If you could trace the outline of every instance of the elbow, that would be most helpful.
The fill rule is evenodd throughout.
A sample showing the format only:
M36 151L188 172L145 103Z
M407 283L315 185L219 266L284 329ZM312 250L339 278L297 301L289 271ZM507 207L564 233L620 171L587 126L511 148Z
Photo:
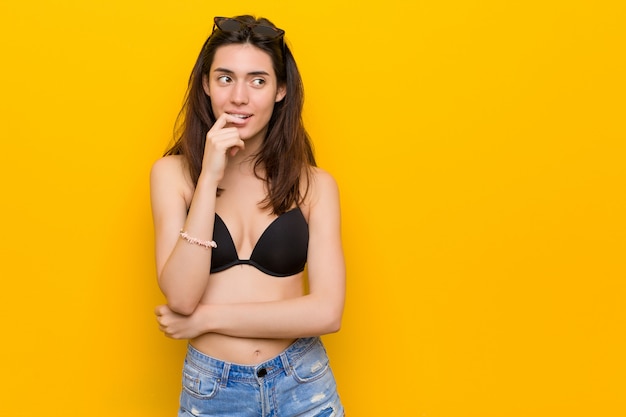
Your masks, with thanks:
M327 313L325 320L322 322L324 323L322 331L323 334L329 334L338 332L341 328L342 320L342 311L336 311L332 310Z
M188 316L192 314L195 310L198 304L186 299L182 298L167 297L167 304L170 309L174 312L181 315Z
M339 315L339 316L335 318L336 319L332 321L329 326L329 333L335 333L340 331L342 323L341 315Z
M200 298L195 297L190 293L186 291L181 291L181 289L171 285L167 285L161 280L159 280L159 285L163 294L166 298L168 307L174 312L183 315L187 316L193 313L200 302Z
M337 320L337 321L332 322L327 325L325 333L326 334L336 333L340 331L341 327L341 320Z
M315 318L315 324L312 323L317 335L331 334L340 331L342 324L342 320L344 308L344 303L343 298L340 298L322 294L323 295L311 295L315 299L313 306L315 312L310 316Z
M188 316L190 315L195 311L196 305L191 305L188 303L169 303L168 301L168 307L174 312L184 316Z

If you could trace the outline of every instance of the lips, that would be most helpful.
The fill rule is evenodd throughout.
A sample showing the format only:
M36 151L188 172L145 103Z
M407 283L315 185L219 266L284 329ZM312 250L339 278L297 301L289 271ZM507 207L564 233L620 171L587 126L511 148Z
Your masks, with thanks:
M236 117L240 119L247 119L251 117L252 116L251 114L237 113L231 113L227 112L227 114L232 115L230 116Z

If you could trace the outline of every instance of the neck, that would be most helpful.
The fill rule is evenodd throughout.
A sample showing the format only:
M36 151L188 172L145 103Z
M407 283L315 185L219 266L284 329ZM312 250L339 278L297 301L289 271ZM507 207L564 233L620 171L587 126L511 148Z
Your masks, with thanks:
M246 139L244 139L244 148L239 150L234 156L230 157L230 164L235 165L244 165L248 164L252 166L255 160L254 156L258 153L262 146L265 138L266 132L266 128L264 130L258 133L254 136Z
M257 154L261 148L262 142L262 138L260 139L248 139L244 141L245 145L245 149L241 149L233 156L228 156L228 162L226 170L234 173L235 172L246 175L252 175L254 172L254 167Z

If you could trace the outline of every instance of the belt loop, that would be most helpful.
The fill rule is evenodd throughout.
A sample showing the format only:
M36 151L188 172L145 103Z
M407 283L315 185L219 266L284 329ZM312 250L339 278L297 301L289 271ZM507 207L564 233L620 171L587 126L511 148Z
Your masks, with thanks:
M227 385L229 372L230 368L230 363L226 362L224 362L224 365L221 378L220 384L223 388L224 387Z
M288 358L285 352L282 352L279 356L281 360L283 367L287 376L291 375L291 366L289 362Z

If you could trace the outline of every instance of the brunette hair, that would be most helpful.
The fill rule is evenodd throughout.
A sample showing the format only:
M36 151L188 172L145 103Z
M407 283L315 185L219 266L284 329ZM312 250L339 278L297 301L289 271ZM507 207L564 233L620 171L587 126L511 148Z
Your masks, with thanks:
M204 44L191 73L183 106L176 121L174 144L166 151L164 155L182 155L186 162L192 181L196 186L201 171L206 135L216 121L212 111L210 97L206 95L203 86L203 76L209 72L217 49L222 46L234 44L250 44L267 53L272 61L278 84L286 86L286 96L275 104L268 126L267 134L259 151L255 156L254 169L255 175L266 182L268 196L262 202L264 208L271 208L274 214L281 214L289 210L292 206L301 204L307 193L310 177L311 167L316 165L310 138L304 127L302 116L304 97L303 83L294 58L282 36L270 38L257 33L250 28L258 24L275 27L270 21L264 18L257 19L249 15L244 15L233 18L243 23L239 31L225 31L215 28ZM264 176L259 175L259 167L264 167Z

